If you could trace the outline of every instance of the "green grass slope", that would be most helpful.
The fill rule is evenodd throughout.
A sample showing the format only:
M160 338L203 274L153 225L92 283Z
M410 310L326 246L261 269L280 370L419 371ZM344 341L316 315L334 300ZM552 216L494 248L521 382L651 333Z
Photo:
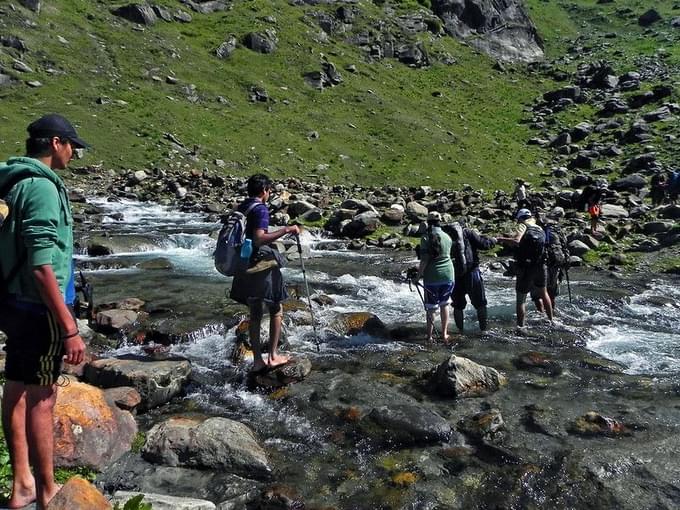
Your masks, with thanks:
M464 183L486 188L509 188L512 176L536 177L540 170L536 165L546 155L525 142L533 135L524 123L526 106L544 91L557 86L551 80L514 65L503 71L494 70L494 61L451 38L427 33L412 36L424 43L430 55L449 54L456 64L435 63L426 69L413 69L392 59L369 63L360 49L345 42L346 34L332 36L328 42L320 42L320 27L305 14L338 8L330 5L292 6L285 0L234 1L231 10L204 15L192 12L192 23L159 23L143 29L112 15L109 9L122 3L85 0L45 0L39 16L21 8L3 8L0 34L20 37L31 50L24 54L0 46L0 68L20 81L16 86L0 87L0 159L22 152L25 125L38 115L55 110L78 122L83 137L95 146L80 164L99 164L112 169L145 168L184 165L188 168L215 168L215 159L226 161L225 173L244 175L263 169L275 176L319 177L334 182L366 185L405 184L450 187ZM595 1L561 2L530 0L528 4L552 57L561 53L565 42L588 30L578 19L590 19ZM240 41L247 32L275 28L279 40L277 52L265 56L239 46L230 58L220 61L213 52L231 34ZM363 2L357 4L362 14L355 24L356 31L386 17L385 6L403 14L421 8L417 2ZM319 69L324 58L336 64L345 82L319 92L305 84L302 74ZM191 159L180 153L163 135L170 133L196 153ZM251 87L265 88L272 101L261 103L248 100ZM11 68L16 58L31 66L33 73L20 73ZM176 0L157 0L172 10L189 10ZM198 101L190 101L183 89L194 85ZM38 79L44 86L32 89L26 82ZM166 84L165 76L174 76L179 83ZM356 73L345 71L347 65L356 65ZM608 29L606 18L596 30ZM307 136L315 130L319 138Z

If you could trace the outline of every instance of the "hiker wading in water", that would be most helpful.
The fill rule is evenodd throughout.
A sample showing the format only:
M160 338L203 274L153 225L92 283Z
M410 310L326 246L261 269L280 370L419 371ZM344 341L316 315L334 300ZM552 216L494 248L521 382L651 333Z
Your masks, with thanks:
M444 226L444 230L451 235L453 245L452 252L455 274L455 279L453 295L454 320L459 332L463 334L464 320L464 310L467 304L466 296L469 296L471 304L476 308L480 330L484 332L487 328L487 303L483 279L479 269L479 259L478 250L487 250L493 248L497 242L495 238L484 236L471 229L463 228L457 221L452 224Z
M548 294L546 286L547 277L545 259L545 233L542 228L538 226L531 212L527 209L520 209L516 216L518 226L514 237L498 237L499 242L515 248L516 271L516 304L517 324L520 328L524 327L526 312L526 299L533 286L536 291L536 296L543 302L545 311L549 319L553 320L552 302Z
M441 216L438 212L434 211L428 214L428 227L427 232L421 239L419 250L421 260L419 265L418 276L423 278L425 292L424 301L424 306L426 310L427 332L428 341L433 342L434 322L434 314L438 307L440 311L442 338L445 343L449 342L448 329L449 315L448 308L453 287L453 263L450 255L452 244L451 237L441 229Z
M270 215L266 204L270 198L272 182L265 174L255 174L248 179L247 186L248 198L238 206L238 210L244 214L250 209L246 219L246 239L252 240L253 249L252 254L234 276L230 297L240 303L248 305L250 316L249 336L254 356L252 371L256 372L282 365L289 361L289 357L278 353L278 346L281 333L283 312L281 304L288 296L280 269L284 265L284 260L272 243L287 234L299 235L300 229L297 225L286 226L273 232L269 232ZM263 359L260 341L260 328L265 304L269 312L269 349L267 363Z

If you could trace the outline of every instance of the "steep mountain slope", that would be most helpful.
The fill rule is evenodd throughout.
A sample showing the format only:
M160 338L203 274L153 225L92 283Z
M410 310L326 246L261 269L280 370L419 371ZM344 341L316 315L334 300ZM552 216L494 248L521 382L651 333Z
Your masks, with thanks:
M0 154L20 154L26 122L45 111L59 111L76 120L94 147L81 164L101 164L108 169L185 167L219 169L237 175L264 168L275 176L316 176L337 182L451 185L464 182L488 188L507 187L508 176L537 177L541 160L548 164L549 154L526 142L535 135L527 106L556 84L555 66L498 63L472 46L492 51L519 30L529 50L539 57L540 39L532 36L531 22L521 26L499 21L498 14L473 17L474 4L521 19L525 14L510 2L383 1L311 2L274 0L222 1L159 0L144 9L118 11L126 3L82 0L24 0L0 5L0 105L4 122L0 123ZM560 2L529 0L528 9L551 57L561 56L565 40L576 40L579 30L590 37L613 28L631 37L621 51L651 52L648 33L632 21L592 13L615 12L620 6L594 6L594 1ZM573 54L560 68L569 77L582 54ZM637 2L630 12L643 13L643 2ZM575 117L590 113L570 110L563 114ZM673 14L671 2L662 9L664 16ZM602 49L591 44L594 59ZM40 4L39 13L25 6Z

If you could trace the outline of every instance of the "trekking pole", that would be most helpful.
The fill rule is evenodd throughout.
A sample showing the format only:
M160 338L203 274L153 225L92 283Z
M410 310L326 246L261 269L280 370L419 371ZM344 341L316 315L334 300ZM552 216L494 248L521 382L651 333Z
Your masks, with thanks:
M568 262L565 268L565 273L567 284L569 300L570 304L572 303L572 296L570 283L569 272L568 268L569 268Z
M296 234L297 249L300 257L301 269L306 290L307 298L311 316L314 335L314 338L318 353L320 350L320 343L319 338L316 327L316 323L313 310L310 294L308 283L306 275L306 271L303 259L301 242L300 240L300 236Z

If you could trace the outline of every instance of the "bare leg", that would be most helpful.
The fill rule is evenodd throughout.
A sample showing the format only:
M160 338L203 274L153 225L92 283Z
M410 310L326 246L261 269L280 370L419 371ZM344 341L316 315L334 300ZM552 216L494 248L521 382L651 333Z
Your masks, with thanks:
M34 467L37 493L37 508L40 510L44 509L60 488L55 482L53 460L54 451L53 420L53 411L57 394L55 385L50 386L26 385L27 425L26 429L31 463Z
M541 299L544 305L545 311L550 321L554 320L553 319L553 311L552 302L546 288L544 287L540 289L541 295Z
M525 322L526 310L526 294L517 292L516 302L516 306L517 324L519 327L523 327Z
M26 386L20 382L8 380L5 384L2 411L2 418L3 428L10 455L13 476L12 493L7 506L11 509L21 508L35 501L36 497L35 481L30 469L28 447L28 441L26 435Z
M434 310L429 310L429 308L426 312L426 321L427 339L429 342L433 342L434 320Z
M282 325L282 315L280 314L270 314L269 339L269 354L268 363L270 367L273 367L287 363L291 357L279 354L277 349L280 338Z
M266 365L262 357L262 351L260 339L261 319L261 315L257 316L251 310L249 328L249 336L251 345L253 352L253 370L260 370L266 367Z
M440 306L440 314L442 329L442 338L445 343L449 341L448 331L449 315L448 308L448 304L446 305Z

